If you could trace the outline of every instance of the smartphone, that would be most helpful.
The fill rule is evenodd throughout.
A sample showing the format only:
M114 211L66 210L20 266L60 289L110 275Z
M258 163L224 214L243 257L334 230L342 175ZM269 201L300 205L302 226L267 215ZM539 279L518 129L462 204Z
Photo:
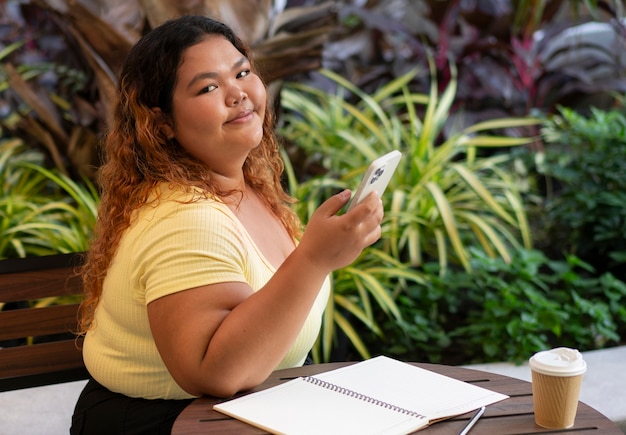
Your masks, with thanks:
M401 152L394 150L378 158L371 163L368 168L349 204L347 210L348 211L366 197L370 192L375 191L379 197L381 197L392 177L399 163L402 156Z

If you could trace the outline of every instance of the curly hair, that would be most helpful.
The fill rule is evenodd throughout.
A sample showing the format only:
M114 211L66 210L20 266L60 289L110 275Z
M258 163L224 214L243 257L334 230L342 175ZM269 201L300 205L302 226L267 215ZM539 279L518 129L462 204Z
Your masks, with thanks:
M232 43L234 47L251 61L248 47L224 23L202 16L184 16L167 22L145 34L130 51L121 73L118 88L118 99L113 122L104 140L104 161L98 172L98 182L101 192L101 202L93 239L81 271L84 293L79 320L80 332L85 333L92 325L95 311L101 297L104 279L124 232L130 225L133 212L148 203L151 194L159 183L166 182L175 188L187 191L200 187L206 197L225 197L235 192L222 191L204 164L189 154L174 140L167 138L160 128L160 118L156 106L165 114L171 114L173 94L178 70L185 49L202 41L209 35L220 35ZM258 192L269 208L283 224L292 237L299 237L301 230L300 222L290 206L295 201L282 189L281 178L284 168L274 131L274 119L268 107L263 122L263 135L260 145L250 152L243 166L243 171L246 184Z

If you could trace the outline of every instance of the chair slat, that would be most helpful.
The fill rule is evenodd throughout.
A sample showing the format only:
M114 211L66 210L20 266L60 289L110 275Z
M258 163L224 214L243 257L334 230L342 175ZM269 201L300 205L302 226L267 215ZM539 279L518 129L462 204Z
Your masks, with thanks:
M77 367L83 366L82 354L80 346L82 340L76 339L66 340L32 345L3 348L0 352L0 372L2 378L7 378L59 371L71 369Z
M22 346L11 348L0 349L0 392L8 391L87 379L90 375L83 364L81 352L79 349L81 341L68 340L29 346Z
M76 332L78 304L61 305L28 309L20 309L4 311L0 311L0 324L2 327L0 330L0 341L35 336L33 337L72 332Z
M9 302L31 300L35 300L49 297L74 295L81 293L81 278L75 274L74 268L62 268L36 271L0 274L0 302Z
M43 256L34 256L23 258L18 258L4 259L0 261L0 274L23 272L67 268L80 266L84 260L84 253L71 253L67 254L59 254Z

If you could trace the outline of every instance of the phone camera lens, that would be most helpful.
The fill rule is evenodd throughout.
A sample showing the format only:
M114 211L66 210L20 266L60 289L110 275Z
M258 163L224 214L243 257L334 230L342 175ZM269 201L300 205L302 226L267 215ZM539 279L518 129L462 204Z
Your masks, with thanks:
M382 175L384 172L384 168L379 168L374 172L374 176L371 178L370 183L371 184L375 183Z

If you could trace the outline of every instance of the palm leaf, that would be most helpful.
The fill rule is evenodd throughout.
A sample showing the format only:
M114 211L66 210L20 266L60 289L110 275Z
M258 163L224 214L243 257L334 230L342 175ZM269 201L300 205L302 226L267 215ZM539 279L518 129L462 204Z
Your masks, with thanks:
M347 319L343 316L339 312L335 311L333 321L340 329L345 335L360 355L365 359L371 358L371 356L365 345L361 339L359 335L355 329ZM329 357L330 355L326 356Z
M461 240L450 204L447 200L445 195L438 185L430 182L425 186L432 196L436 204L439 214L447 233L449 239L459 260L466 270L470 270L471 269L466 251Z
M477 195L487 204L490 209L507 222L512 225L516 225L516 220L511 215L505 211L495 199L476 175L466 167L464 165L456 164L451 164L450 167L457 173L458 173L462 180L466 182Z

